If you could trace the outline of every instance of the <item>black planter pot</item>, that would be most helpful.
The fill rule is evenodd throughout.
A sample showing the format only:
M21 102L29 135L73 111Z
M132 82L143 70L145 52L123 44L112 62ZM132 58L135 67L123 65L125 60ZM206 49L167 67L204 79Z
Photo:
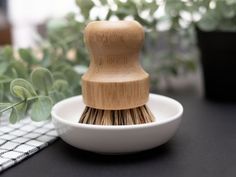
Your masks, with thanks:
M236 102L236 32L222 32L218 31L210 32L204 32L198 29L197 30L197 34L198 44L201 54L201 60L203 72L203 76L205 92L205 96L207 99L219 101Z

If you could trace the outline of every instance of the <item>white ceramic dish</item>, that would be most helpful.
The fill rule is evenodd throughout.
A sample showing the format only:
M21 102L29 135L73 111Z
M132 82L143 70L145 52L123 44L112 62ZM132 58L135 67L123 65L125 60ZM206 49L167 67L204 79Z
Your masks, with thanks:
M163 96L154 94L150 94L148 103L147 104L156 118L155 122L146 124L136 125L114 126L90 125L77 123L85 106L82 100L82 96L78 96L66 99L56 104L52 110L52 119L57 131L59 135L64 141L73 146L82 149L99 153L111 154L128 153L142 151L156 147L168 141L174 134L178 128L181 120L181 116L183 112L183 108L180 103L170 98Z

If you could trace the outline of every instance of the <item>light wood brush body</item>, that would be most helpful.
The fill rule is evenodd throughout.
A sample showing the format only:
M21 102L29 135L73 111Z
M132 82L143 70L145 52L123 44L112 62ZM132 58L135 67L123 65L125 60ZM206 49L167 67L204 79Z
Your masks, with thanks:
M148 100L149 92L149 76L142 68L139 63L139 53L143 44L144 38L144 32L142 27L137 21L118 21L118 22L102 21L90 22L85 29L85 42L90 54L91 59L89 68L82 78L82 93L84 102L87 106L79 121L80 123L110 125L120 125L137 124L151 122L155 119L154 118L151 112L145 105Z

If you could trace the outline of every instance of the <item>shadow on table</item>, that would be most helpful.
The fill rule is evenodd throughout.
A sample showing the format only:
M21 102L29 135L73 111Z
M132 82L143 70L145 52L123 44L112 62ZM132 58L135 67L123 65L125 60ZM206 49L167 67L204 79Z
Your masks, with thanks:
M161 161L171 154L172 152L172 144L173 143L169 142L156 148L149 150L130 154L118 155L104 155L91 152L78 149L65 143L62 141L60 141L60 147L59 151L63 151L64 155L71 159L74 159L75 161L79 160L81 162L99 164L103 165L104 164L109 165L116 164L122 164L126 163L127 164L136 162L135 163L147 161L152 161L152 159L157 159Z

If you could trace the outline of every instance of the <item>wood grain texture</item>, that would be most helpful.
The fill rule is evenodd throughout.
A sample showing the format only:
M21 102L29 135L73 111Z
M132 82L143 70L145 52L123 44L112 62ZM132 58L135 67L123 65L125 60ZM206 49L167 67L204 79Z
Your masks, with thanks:
M90 65L88 71L82 76L82 91L84 103L90 107L107 110L115 110L135 108L145 104L147 102L149 93L149 76L142 68L139 63L139 54L143 44L144 38L144 32L142 27L137 21L119 21L117 22L103 21L90 22L85 29L85 42L90 54Z

